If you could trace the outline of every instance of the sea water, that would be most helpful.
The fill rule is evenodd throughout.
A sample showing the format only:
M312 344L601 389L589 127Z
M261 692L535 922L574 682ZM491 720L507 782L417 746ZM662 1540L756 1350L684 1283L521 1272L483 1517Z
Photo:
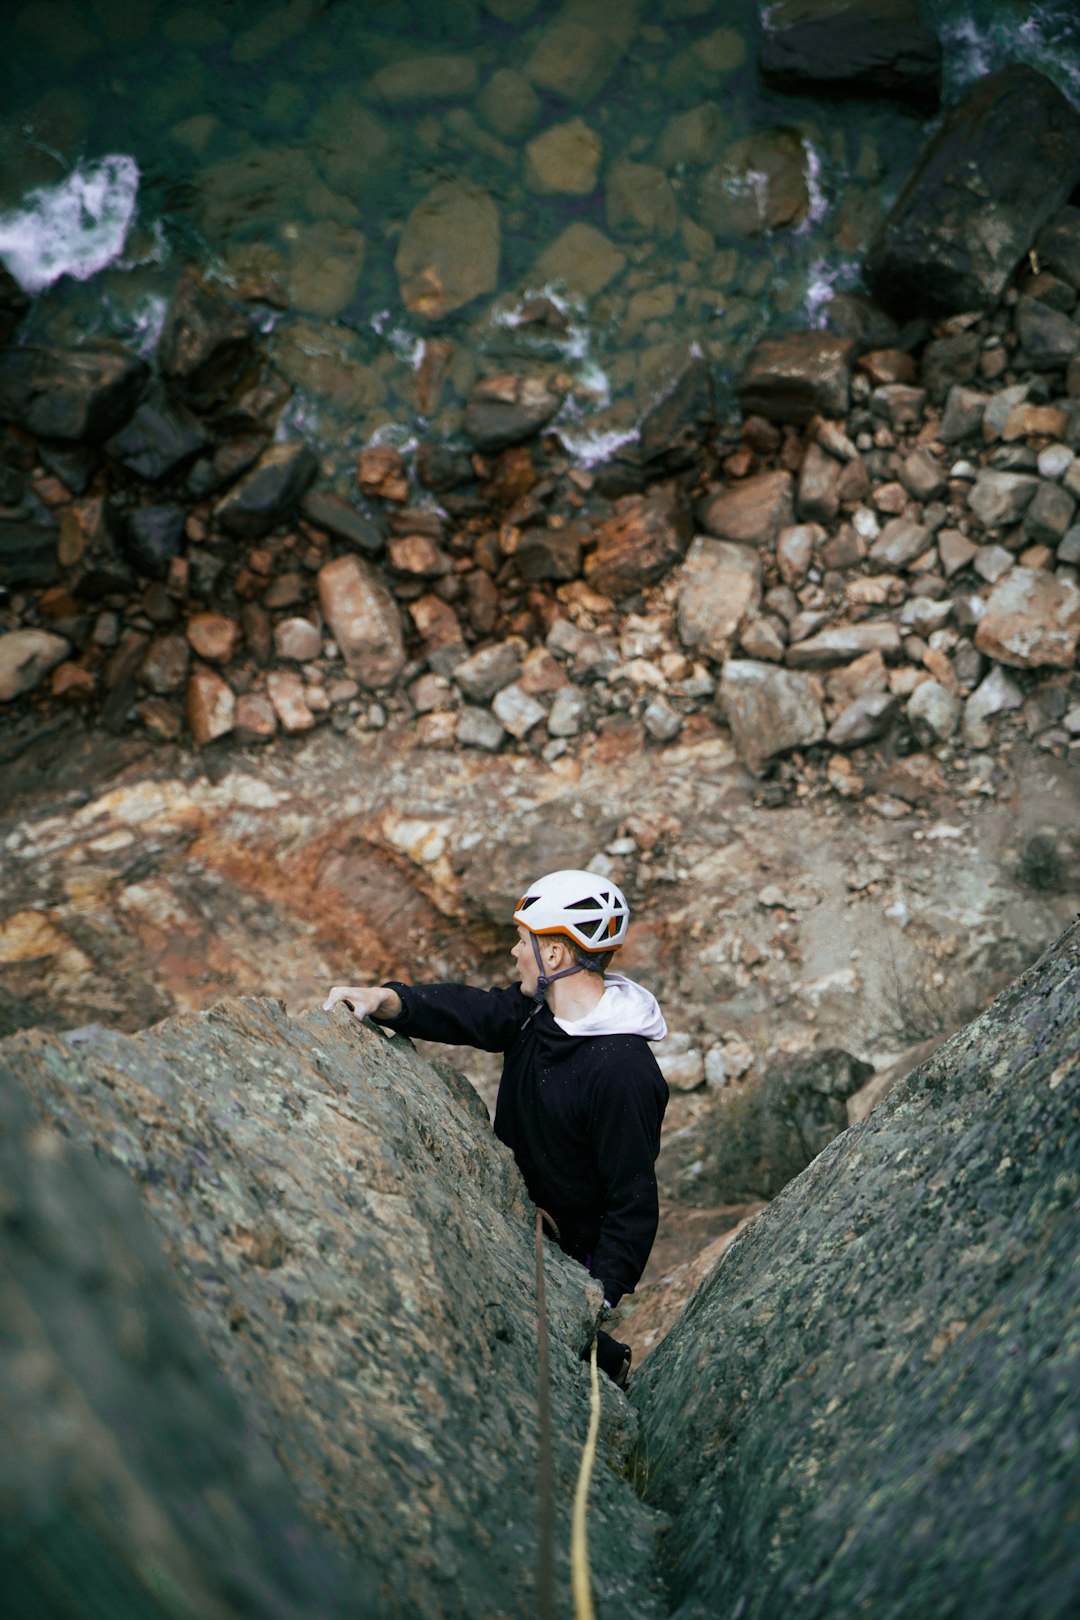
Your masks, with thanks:
M313 435L330 470L346 468L357 445L459 435L464 404L475 376L495 369L537 369L558 376L568 395L560 425L569 448L585 462L611 452L691 344L710 359L722 387L764 333L823 323L834 291L859 285L860 256L935 122L890 102L778 95L761 87L755 65L761 26L754 0L418 0L284 0L179 4L172 0L12 0L0 71L0 258L35 300L22 337L73 343L106 333L150 354L178 274L192 262L246 301L295 394L283 428ZM1080 10L1073 0L924 0L923 15L944 41L946 100L1006 61L1030 61L1080 106ZM428 204L450 184L481 195L485 237L455 239L454 207L441 218L435 297L458 301L434 312L410 292L401 256ZM539 178L530 142L562 125L572 127L556 190ZM432 341L438 342L438 384L431 384Z

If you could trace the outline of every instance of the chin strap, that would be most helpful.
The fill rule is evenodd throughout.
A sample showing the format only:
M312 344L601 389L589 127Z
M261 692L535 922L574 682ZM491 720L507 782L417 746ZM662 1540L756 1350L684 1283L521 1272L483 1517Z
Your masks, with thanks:
M562 978L584 971L580 964L559 971L549 976L545 974L537 936L530 932L530 939L538 970L537 986L534 995L535 1002L534 1013L543 1005L547 988L553 983Z

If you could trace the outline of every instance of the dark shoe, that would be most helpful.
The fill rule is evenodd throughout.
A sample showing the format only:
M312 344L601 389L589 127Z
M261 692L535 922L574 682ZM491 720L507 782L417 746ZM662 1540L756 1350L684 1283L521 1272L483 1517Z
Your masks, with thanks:
M626 1390L631 1370L632 1354L631 1347L618 1341L601 1329L597 1334L597 1365L618 1388Z

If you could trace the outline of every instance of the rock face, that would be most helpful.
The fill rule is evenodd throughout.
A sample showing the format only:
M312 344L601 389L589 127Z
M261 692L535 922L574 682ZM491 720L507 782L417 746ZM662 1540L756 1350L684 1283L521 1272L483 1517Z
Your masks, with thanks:
M939 38L921 22L915 0L811 0L782 0L765 11L759 65L763 81L781 89L805 93L817 90L870 96L884 95L934 108L940 100L942 53Z
M484 1106L462 1076L419 1060L408 1042L359 1027L344 1009L289 1020L276 1002L236 1001L131 1038L92 1027L67 1038L32 1031L2 1043L0 1069L10 1089L24 1085L68 1137L123 1165L135 1179L213 1361L276 1454L299 1499L352 1559L353 1613L387 1616L530 1615L535 1612L536 1416L531 1214L514 1162L492 1135ZM598 1300L585 1272L552 1250L546 1264L552 1347L559 1580L565 1590L570 1498L587 1420L587 1379L577 1358ZM650 1569L656 1520L625 1483L601 1464L590 1493L590 1552L597 1604L613 1604L631 1582L637 1617L661 1613ZM132 1324L101 1344L100 1356L116 1385L139 1344ZM607 1389L604 1403L625 1446L633 1419L622 1397ZM135 1445L125 1410L113 1410L120 1437ZM159 1358L153 1353L138 1368L148 1383Z
M1026 66L1012 66L977 83L948 116L931 141L871 245L865 267L872 290L885 308L896 314L948 313L988 307L1000 297L1014 268L1042 228L1069 197L1080 176L1080 117L1049 80Z
M4 1608L11 1616L54 1612L55 1594L85 1587L111 1612L141 1617L159 1613L162 1591L185 1612L224 1617L272 1614L280 1620L378 1614L378 1604L347 1575L346 1558L304 1518L279 1463L250 1427L182 1305L159 1239L128 1177L46 1124L24 1091L7 1071L0 1073L0 1180L5 1190L0 1265L0 1312L4 1325L0 1375L0 1423L5 1455Z
M738 1238L634 1382L649 1463L648 1497L673 1515L665 1549L672 1613L684 1618L735 1612L750 1620L795 1612L822 1617L958 1613L993 1617L1015 1615L1019 1593L1028 1612L1063 1620L1080 1604L1080 1572L1070 1527L1076 1508L1078 1441L1072 1401L1080 1326L1074 1307L1078 1231L1075 1117L1080 1098L1080 925L1075 925L975 1023L959 1031L861 1124L843 1134Z

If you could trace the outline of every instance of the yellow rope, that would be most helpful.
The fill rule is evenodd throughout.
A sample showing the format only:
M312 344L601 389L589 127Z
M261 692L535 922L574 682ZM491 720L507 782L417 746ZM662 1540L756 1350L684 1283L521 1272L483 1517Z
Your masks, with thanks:
M595 1457L600 1415L600 1395L597 1364L597 1341L594 1335L590 1351L590 1418L586 1440L582 1455L574 1498L571 1537L571 1558L572 1588L575 1620L596 1620L592 1597L588 1556L587 1529L588 1496Z
M536 1294L537 1298L539 1443L537 1606L538 1620L555 1620L556 1608L555 1534L551 1382L543 1258L543 1212L537 1208L535 1230Z

